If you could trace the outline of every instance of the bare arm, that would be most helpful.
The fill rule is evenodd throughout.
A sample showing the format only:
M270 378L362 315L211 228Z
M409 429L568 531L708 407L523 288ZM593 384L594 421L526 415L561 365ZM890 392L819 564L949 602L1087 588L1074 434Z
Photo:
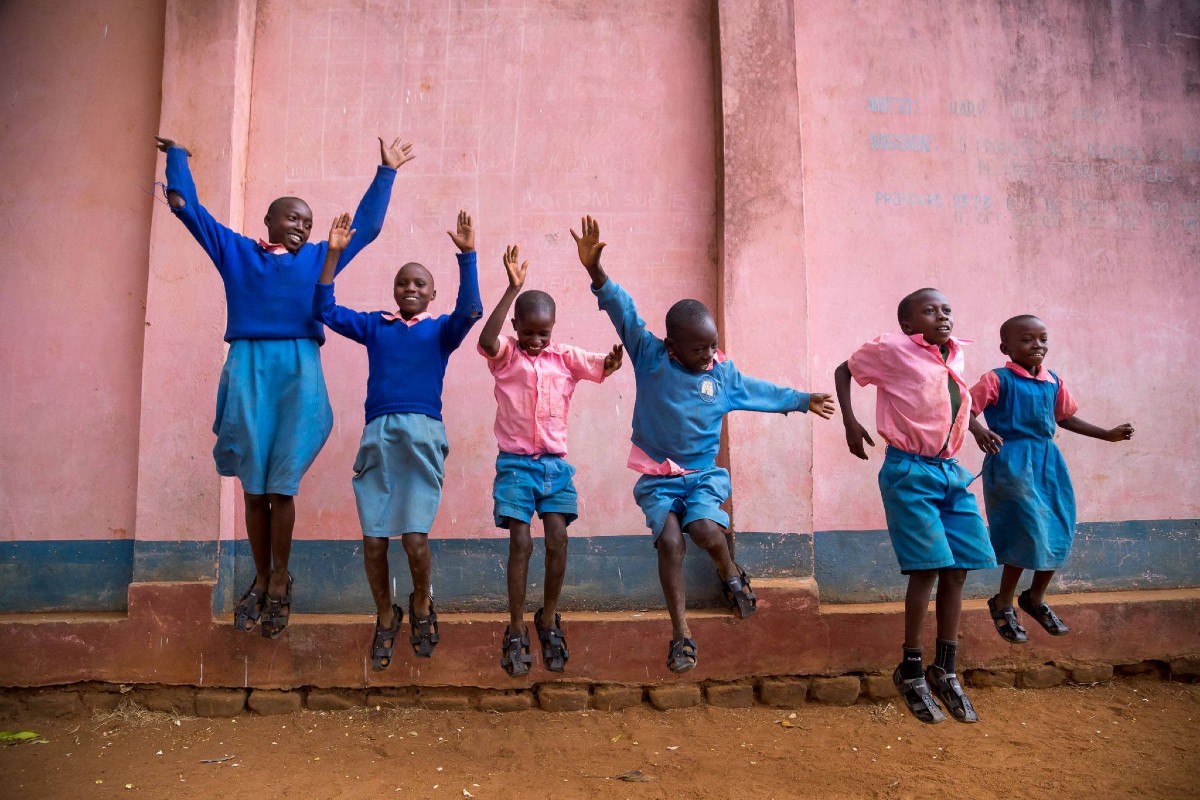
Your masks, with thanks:
M1131 439L1134 429L1131 423L1126 423L1110 429L1104 429L1087 422L1075 416L1070 416L1057 422L1058 425L1068 431L1089 437L1111 442L1117 442Z
M577 235L572 228L570 232L577 245L579 259L590 275L593 289L599 289L607 282L608 277L600 262L600 255L606 243L600 241L598 222L589 216L585 216L581 222L582 235Z
M984 427L978 420L978 414L973 412L970 417L969 430L974 437L977 444L982 452L990 454L998 453L1000 448L1003 444L1003 439L999 435Z
M499 351L499 333L510 310L523 285L529 265L528 261L518 262L519 250L518 245L512 245L507 248L503 257L503 262L508 276L509 284L484 326L479 337L479 347L490 357L495 357Z
M351 216L344 212L334 217L328 240L328 248L322 271L318 283L329 284L333 283L337 265L342 253L348 245L354 232L350 227Z
M851 386L852 376L847 362L842 362L835 371L835 385L838 405L841 409L843 422L846 432L847 445L851 453L857 457L864 460L868 458L863 445L864 441L874 448L874 443L866 429L860 424L853 412L851 394Z

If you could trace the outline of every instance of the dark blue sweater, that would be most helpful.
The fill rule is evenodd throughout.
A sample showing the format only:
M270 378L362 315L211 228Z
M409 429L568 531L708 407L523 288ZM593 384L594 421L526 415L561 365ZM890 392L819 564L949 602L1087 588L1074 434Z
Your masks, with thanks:
M455 307L451 314L423 320L411 326L400 320L391 321L384 318L382 311L360 312L335 304L333 284L316 284L315 294L310 286L312 315L343 336L367 346L369 369L365 407L366 422L387 413L420 413L441 421L442 397L445 371L450 354L460 346L471 328L483 314L477 277L476 254L472 252L458 254L459 288Z
M232 231L214 219L199 202L184 149L172 146L167 153L166 177L168 191L179 192L186 204L172 210L209 255L223 279L227 306L226 342L238 339L315 339L323 343L326 335L322 326L312 315L312 288L319 278L327 250L327 242L307 243L295 253L271 254L258 245L257 241ZM374 179L359 205L351 225L356 232L337 264L338 272L361 250L378 236L384 222L396 171L380 164Z

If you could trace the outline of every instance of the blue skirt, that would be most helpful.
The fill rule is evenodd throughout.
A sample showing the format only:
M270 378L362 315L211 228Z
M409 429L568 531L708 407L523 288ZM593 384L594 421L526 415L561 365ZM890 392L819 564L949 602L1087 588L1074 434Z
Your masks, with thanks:
M1063 565L1073 542L1076 519L1076 504L1071 480L1063 457L1052 439L1014 437L1006 439L998 454L986 456L982 474L983 490L992 543L1000 563L1033 570L1056 570Z
M218 439L212 451L219 475L239 478L246 493L297 495L301 479L315 459L331 432L333 419L323 374L318 341L310 339L284 340L233 340L221 374L213 430Z
M419 413L390 413L374 418L365 425L354 467L353 490L364 536L387 537L409 533L429 533L440 504L444 474L444 463L449 451L443 422Z

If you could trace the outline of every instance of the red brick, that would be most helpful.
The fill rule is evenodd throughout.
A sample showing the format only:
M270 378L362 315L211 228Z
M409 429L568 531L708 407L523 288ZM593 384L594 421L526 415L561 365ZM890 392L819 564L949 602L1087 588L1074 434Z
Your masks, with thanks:
M417 689L413 687L406 687L401 689L386 689L368 693L366 699L367 706L373 708L410 708L417 705Z
M1020 688L1029 689L1049 688L1062 685L1066 680L1066 675L1064 670L1054 665L1048 664L1027 667L1020 673L1018 684Z
M1078 684L1093 684L1111 680L1114 674L1112 664L1076 664L1069 666L1068 671L1070 682Z
M861 688L861 683L858 677L850 676L839 676L837 677L818 677L813 679L809 691L809 696L813 701L838 705L852 705L857 701Z
M305 701L307 709L318 711L341 711L364 706L366 695L361 691L349 691L325 689L309 689Z
M35 714L47 716L66 716L83 713L84 707L77 692L57 690L51 690L29 694L23 699L26 710Z
M141 686L126 694L130 699L148 710L158 712L191 715L195 713L195 701L196 691L195 687L171 686Z
M228 689L210 688L198 690L195 696L195 702L196 714L201 717L232 717L241 714L245 709L247 691L240 689Z
M590 687L586 685L562 683L542 684L537 689L538 703L542 710L557 712L570 712L588 710L590 701Z
M7 719L16 719L24 713L24 707L22 703L22 699L19 694L10 691L0 693L0 718Z
M250 693L247 703L249 709L260 715L278 715L295 713L302 708L302 695L297 691L262 690L256 688Z
M863 677L863 689L868 698L872 700L889 700L899 697L899 693L896 688L891 675L868 675Z
M1171 678L1174 680L1193 682L1200 679L1200 656L1192 656L1174 659L1170 663Z
M1016 684L1016 672L1011 670L995 670L973 669L966 671L964 676L968 685L978 688L1013 688Z
M676 684L655 685L649 688L648 693L651 704L657 709L666 710L690 707L701 703L701 691L698 684L680 683Z
M759 699L763 704L777 708L795 708L803 705L806 701L809 684L808 679L785 677L764 679L759 683Z
M483 692L479 698L479 707L481 711L510 712L528 710L533 708L534 695L527 691L506 692L502 691Z
M753 684L734 683L732 684L714 684L706 686L705 693L707 703L712 706L730 708L743 708L752 707L755 701Z
M1113 671L1118 675L1125 677L1136 677L1165 678L1169 673L1169 666L1161 661L1147 660L1140 662L1116 665Z
M642 703L644 692L643 688L639 686L607 685L600 685L595 687L592 699L594 708L601 711L616 711L624 708L636 706Z
M84 707L92 711L109 712L115 710L120 704L124 696L118 692L98 691L86 691L79 694Z
M473 699L476 692L471 689L452 687L421 687L418 692L417 701L420 706L430 710L466 710L471 708Z

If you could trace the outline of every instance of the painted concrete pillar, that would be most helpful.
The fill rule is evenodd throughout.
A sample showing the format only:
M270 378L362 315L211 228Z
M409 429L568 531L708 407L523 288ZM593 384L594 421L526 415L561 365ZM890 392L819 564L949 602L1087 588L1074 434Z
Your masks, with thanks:
M213 440L210 430L223 354L224 308L220 278L206 255L163 203L155 204L151 232L140 428L134 581L215 579L219 538L232 539L234 482L217 477L210 454ZM201 201L216 218L239 230L243 225L243 202L256 5L252 0L171 0L166 14L160 133L188 147ZM165 160L160 156L159 177Z
M803 235L800 126L796 74L796 53L789 0L718 0L720 113L723 136L722 206L718 213L721 274L719 283L722 345L744 373L801 389L830 388L831 379L811 388L808 372L807 295ZM810 533L812 529L811 429L825 422L813 416L736 413L727 418L726 434L733 485L733 524L737 532ZM784 567L785 574L811 575L811 538L797 544L795 570Z

